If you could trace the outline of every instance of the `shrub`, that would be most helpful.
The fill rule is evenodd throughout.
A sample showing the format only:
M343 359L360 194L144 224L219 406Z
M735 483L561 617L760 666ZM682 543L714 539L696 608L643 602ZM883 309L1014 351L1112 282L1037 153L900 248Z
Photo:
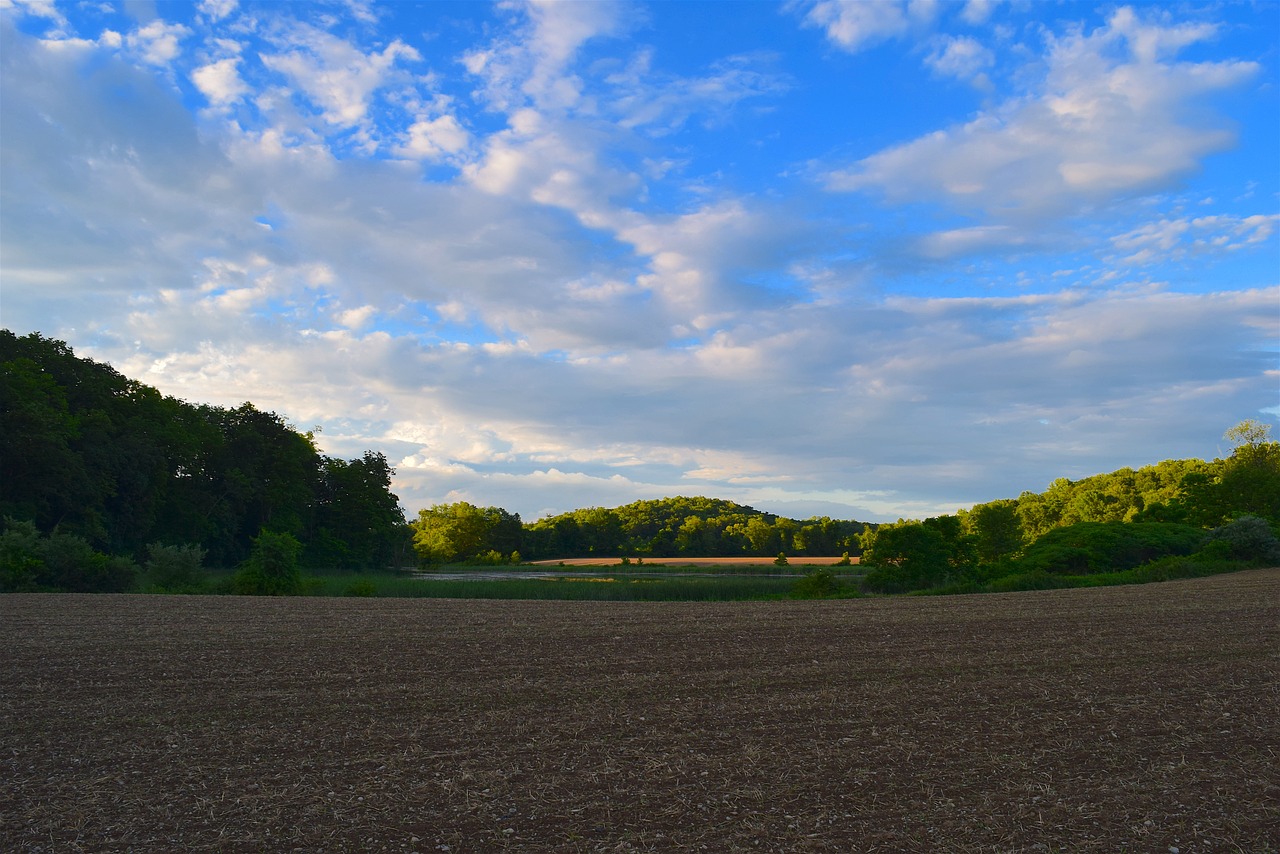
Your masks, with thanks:
M506 557L496 550L490 550L474 556L465 560L464 564L470 566L499 566L504 565L508 562Z
M96 551L81 537L56 531L38 544L39 555L42 565L37 571L36 580L39 586L70 592L126 592L136 583L137 567L129 558L110 556Z
M838 595L843 591L843 586L831 571L823 568L814 570L797 580L791 589L790 594L792 598L803 599L826 598Z
M0 592L13 592L37 590L37 577L44 564L39 556L40 538L38 530L33 522L8 518L5 522L5 530L0 535Z
M989 588L992 592L1004 592L1057 589L1071 585L1068 580L1052 574L1043 570L1033 570L1033 571L1016 574L997 579L990 583Z
M148 559L144 565L148 586L159 592L188 593L201 592L206 584L202 565L206 552L197 545L171 546L155 543L148 546Z
M1213 547L1216 553L1221 553L1224 549L1218 543L1224 543L1226 551L1230 558L1236 560L1265 563L1280 562L1280 541L1265 520L1256 516L1244 515L1211 531L1208 535L1206 549Z
M377 595L377 586L372 580L366 579L358 579L350 583L343 591L343 596L350 597L372 597Z
M1197 550L1204 541L1204 532L1194 527L1175 523L1131 522L1082 522L1048 531L1026 549L1024 557L1015 564L1015 571L1022 573L1040 571L1058 574L1086 574L1123 571L1167 555L1187 555Z
M236 573L232 585L235 593L245 595L296 595L302 592L303 583L298 563L298 557L302 547L297 539L286 533L279 534L263 530L254 540L250 556Z
M773 563L777 566L782 567L788 566L789 562L785 553L779 552Z

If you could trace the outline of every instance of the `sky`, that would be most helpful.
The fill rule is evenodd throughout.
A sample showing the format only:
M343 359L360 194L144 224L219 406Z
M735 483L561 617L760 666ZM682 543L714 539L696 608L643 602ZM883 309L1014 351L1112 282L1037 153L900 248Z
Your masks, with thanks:
M1280 421L1280 2L1126 4L973 0L733 2L195 2L0 0L0 323L16 333L40 332L184 401L274 410L337 457L384 452L406 512L453 500L504 508L525 518L680 494L725 498L781 515L878 521L931 516L1127 466L1229 454L1223 433L1241 420Z

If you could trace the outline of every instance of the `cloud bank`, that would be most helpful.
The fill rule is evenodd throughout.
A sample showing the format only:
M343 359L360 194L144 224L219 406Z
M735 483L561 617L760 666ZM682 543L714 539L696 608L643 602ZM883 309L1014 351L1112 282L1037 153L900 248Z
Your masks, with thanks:
M674 494L713 494L789 515L879 519L935 514L1073 477L1175 457L1216 455L1222 430L1245 417L1276 419L1278 324L1275 11L1198 12L1184 20L1149 7L1034 18L1035 7L826 2L733 8L765 19L777 42L739 36L691 48L655 6L535 3L469 8L464 18L374 6L362 12L229 2L162 6L150 21L54 2L0 5L1 264L4 326L50 335L176 397L231 405L249 399L319 433L327 453L387 452L406 508L462 499L537 515ZM915 69L906 90L935 93L915 108L876 102L821 129L836 84L852 99L870 97L855 82L888 67Z

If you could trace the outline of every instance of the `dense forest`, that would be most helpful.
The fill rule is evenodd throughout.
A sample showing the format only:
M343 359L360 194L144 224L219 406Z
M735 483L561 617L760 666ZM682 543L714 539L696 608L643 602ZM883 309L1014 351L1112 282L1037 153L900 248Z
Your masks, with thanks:
M414 524L415 546L420 557L431 564L464 560L492 563L507 562L513 552L529 560L575 557L622 556L648 558L813 555L827 556L858 552L858 537L866 527L863 523L819 518L797 521L724 500L701 497L678 497L639 501L616 508L590 507L522 524L519 517L496 507L480 508L465 502L438 505L422 510Z
M108 365L77 357L64 342L0 330L0 590L41 589L92 590L195 589L203 566L235 568L241 592L291 592L298 589L298 567L375 571L415 564L499 564L593 556L647 559L729 556L862 556L864 589L875 592L948 591L1056 584L1054 578L1130 571L1140 566L1194 558L1200 562L1280 560L1280 444L1270 440L1268 426L1248 420L1227 432L1235 447L1228 459L1172 461L1075 480L1059 479L1043 492L983 503L950 515L878 525L824 518L797 521L712 497L677 497L577 510L528 523L502 508L459 502L430 506L408 524L390 485L394 470L376 450L349 461L319 454L313 435L247 403L233 408L188 404L120 374Z
M354 461L331 458L318 453L312 434L299 432L278 415L246 403L234 408L188 404L122 375L108 365L75 356L64 343L33 334L21 337L0 329L0 518L33 524L38 532L78 538L99 553L141 560L151 545L198 546L211 566L234 566L250 556L254 540L264 530L296 539L304 565L358 567L386 566L403 558L408 539L402 510L389 485L393 472L382 454L370 451Z
M1043 493L1024 492L1020 497L981 504L955 514L876 526L862 535L862 564L871 569L862 581L865 589L878 592L993 590L1072 585L1071 577L1100 576L1148 570L1130 577L1173 576L1237 564L1280 563L1280 443L1269 440L1269 426L1250 419L1228 430L1225 437L1236 445L1228 459L1167 461L1135 470L1128 468L1075 481L1059 478Z

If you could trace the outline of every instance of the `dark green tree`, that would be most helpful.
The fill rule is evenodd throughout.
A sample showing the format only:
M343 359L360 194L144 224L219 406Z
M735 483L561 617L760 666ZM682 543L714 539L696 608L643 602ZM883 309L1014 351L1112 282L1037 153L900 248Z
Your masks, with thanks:
M237 594L266 596L295 595L301 592L302 580L298 559L303 545L289 533L280 533L263 530L253 541L252 549L248 558L233 577L233 589Z
M885 593L895 593L927 588L945 582L951 574L950 559L951 553L944 535L938 527L916 522L900 522L893 525L881 526L864 533L862 541L862 564L871 568L863 578L863 586L868 590Z

